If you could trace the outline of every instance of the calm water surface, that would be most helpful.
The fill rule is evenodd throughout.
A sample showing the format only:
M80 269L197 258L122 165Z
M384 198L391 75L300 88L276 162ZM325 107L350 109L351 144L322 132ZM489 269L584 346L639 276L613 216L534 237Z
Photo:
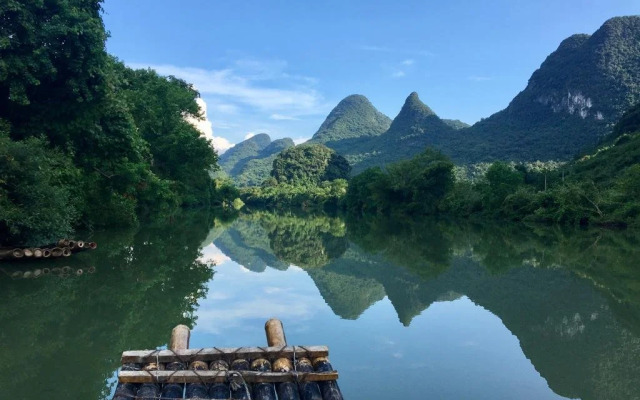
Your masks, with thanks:
M640 399L640 236L637 232L583 231L509 225L472 225L444 221L370 220L357 222L324 216L306 217L260 213L229 220L206 215L190 215L135 230L94 233L90 237L100 243L97 251L46 265L50 268L72 267L37 278L15 278L16 273L46 267L43 263L0 264L0 398L41 399L103 399L111 395L121 350L165 347L172 327L182 322L192 327L191 347L264 345L263 322L274 316L283 320L289 344L330 346L332 363L340 373L340 385L346 399L546 399L569 398L594 399Z

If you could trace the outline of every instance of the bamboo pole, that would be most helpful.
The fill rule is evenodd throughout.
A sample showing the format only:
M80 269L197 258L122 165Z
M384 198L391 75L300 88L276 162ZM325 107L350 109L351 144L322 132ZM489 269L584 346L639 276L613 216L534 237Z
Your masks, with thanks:
M325 381L319 383L320 389L324 400L343 400L343 397L336 381ZM334 370L327 357L318 357L313 360L313 367L316 372L329 372Z
M301 400L323 400L321 391L318 382L300 382L299 385L300 396ZM313 367L311 361L307 358L300 358L296 360L296 370L300 372L313 372Z
M209 397L213 400L226 400L231 398L231 392L228 383L215 383L210 386L209 391ZM210 363L209 368L212 371L225 371L225 372L229 370L229 366L227 362L223 360L215 360Z
M185 350L189 348L190 332L189 328L185 325L178 325L172 329L171 338L169 346L172 351Z
M171 383L169 384L165 384L162 389L160 396L164 399L183 399L183 385L179 384Z
M24 250L17 248L13 249L6 249L0 250L0 259L18 259L23 258L25 255Z
M253 398L256 400L276 400L276 394L275 385L271 383L257 383L253 385ZM251 363L251 370L259 372L271 372L271 363L267 360L263 358L258 358Z
M282 322L278 319L272 318L265 323L265 329L267 340L268 346L273 347L286 346L286 339Z
M24 250L23 248L24 256L28 258L30 257L33 257L34 255L33 249L29 248L25 248Z
M251 399L250 390L249 385L245 383L237 382L238 384L235 388L233 384L230 385L231 397L233 399L243 400L247 400ZM244 359L235 359L230 366L230 371L248 371L250 367L249 362Z
M202 383L190 383L186 385L186 399L208 399L208 390L207 386ZM189 368L190 370L199 371L208 371L208 364L203 361L197 360L190 363Z
M283 347L287 345L283 324L280 320L274 318L269 320L265 324L265 330L268 346L273 347ZM292 382L283 382L275 385L278 399L285 400L299 400L300 398L297 385ZM286 357L282 357L275 360L272 368L273 372L289 372L293 370L293 365L291 359Z

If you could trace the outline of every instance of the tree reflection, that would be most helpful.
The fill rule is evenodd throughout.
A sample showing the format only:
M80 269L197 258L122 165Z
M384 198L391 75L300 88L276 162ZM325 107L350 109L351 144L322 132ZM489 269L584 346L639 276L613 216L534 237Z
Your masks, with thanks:
M0 347L0 385L4 393L21 398L39 398L43 396L53 399L96 399L109 393L105 382L120 365L119 354L126 349L155 348L167 343L169 332L177 324L195 325L198 300L207 293L206 283L213 277L213 270L200 261L200 245L209 231L213 216L185 214L164 223L158 223L136 230L96 233L91 238L100 244L96 251L82 253L67 260L72 269L95 267L95 274L71 275L66 278L50 275L35 279L10 280L6 276L0 279L0 301L4 305L0 310L0 342L11 345ZM51 268L64 265L58 260L47 265ZM11 266L3 263L4 270L12 271Z

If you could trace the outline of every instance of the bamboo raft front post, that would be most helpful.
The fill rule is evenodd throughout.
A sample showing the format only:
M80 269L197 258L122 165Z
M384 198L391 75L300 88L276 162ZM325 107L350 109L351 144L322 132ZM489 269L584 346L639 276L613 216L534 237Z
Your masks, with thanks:
M270 319L265 324L265 329L268 347L285 347L287 344L283 325L281 321L277 319ZM300 400L297 383L292 382L284 382L276 384L276 389L279 400ZM273 363L273 372L289 372L294 370L292 360L286 357L277 358Z

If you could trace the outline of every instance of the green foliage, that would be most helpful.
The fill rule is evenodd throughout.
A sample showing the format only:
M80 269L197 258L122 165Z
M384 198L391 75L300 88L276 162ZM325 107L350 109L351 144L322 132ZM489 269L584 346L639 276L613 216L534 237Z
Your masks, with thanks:
M10 1L0 4L0 129L6 157L0 167L0 179L3 183L3 202L8 203L0 219L0 225L9 236L7 240L16 242L68 231L79 223L85 226L116 225L123 226L136 225L140 216L170 214L177 206L211 205L214 199L214 188L209 173L216 168L217 156L210 144L184 117L199 118L198 93L187 83L173 77L161 77L151 70L131 70L105 52L106 33L101 18L101 1L54 0L27 2ZM59 227L55 228L49 218L58 219Z
M346 209L353 213L386 213L431 214L442 213L462 217L503 218L508 220L580 225L640 225L640 133L625 133L612 144L602 147L594 153L568 164L550 163L533 163L519 164L496 162L488 166L478 165L456 170L455 179L452 164L443 156L432 151L423 154L411 160L390 165L386 172L376 167L352 178L344 203Z
M0 244L10 238L21 243L47 243L70 232L78 217L78 205L74 197L73 189L70 183L78 182L79 172L67 157L57 151L47 149L45 139L31 138L20 141L12 141L6 136L0 133L0 239Z
M345 204L348 209L355 212L369 212L386 213L394 211L429 214L437 213L441 201L454 185L453 165L447 157L438 152L428 149L411 160L403 161L389 165L385 172L377 168L368 169L364 173L353 178L345 198Z
M503 162L496 162L489 167L485 176L488 184L487 198L488 208L499 208L509 194L515 192L519 186L524 183L524 175L507 164Z
M616 138L624 134L629 133L640 132L640 103L639 103L633 107L626 112L614 127L612 135L613 138Z
M350 171L350 167L347 161L341 156L337 155L334 151L323 145L317 144L303 144L286 150L280 153L273 162L273 168L270 175L275 178L278 183L294 184L299 185L316 185L324 181L330 181L338 179L347 179Z
M285 210L291 208L295 208L305 210L337 209L340 205L343 198L347 192L348 182L343 179L336 179L336 180L323 182L319 185L293 185L285 183L279 184L272 186L254 187L246 188L241 190L241 198L247 205L262 208Z
M236 145L224 153L220 157L220 165L223 170L228 173L236 184L241 187L252 186L259 186L264 180L268 178L274 161L278 153L295 145L293 141L288 138L271 141L270 137L266 134L258 134Z

